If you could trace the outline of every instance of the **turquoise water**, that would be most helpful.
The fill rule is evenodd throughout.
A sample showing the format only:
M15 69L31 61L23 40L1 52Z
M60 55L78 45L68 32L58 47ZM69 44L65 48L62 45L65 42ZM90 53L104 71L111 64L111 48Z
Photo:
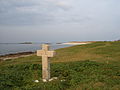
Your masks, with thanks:
M21 52L34 51L41 49L41 44L0 44L0 55L2 55L14 53ZM73 45L69 45L55 44L51 44L50 46L52 47L49 49L53 49L53 50L66 47L72 46Z

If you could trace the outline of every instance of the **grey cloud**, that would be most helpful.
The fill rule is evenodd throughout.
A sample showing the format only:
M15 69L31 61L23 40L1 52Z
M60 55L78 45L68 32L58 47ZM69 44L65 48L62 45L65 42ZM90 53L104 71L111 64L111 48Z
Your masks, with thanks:
M1 0L0 3L0 24L2 25L6 25L4 24L9 25L7 24L14 25L24 24L22 25L26 24L24 23L33 25L36 24L41 24L41 22L46 24L47 23L54 21L55 21L54 15L52 14L58 13L59 15L59 11L61 14L61 9L63 13L64 12L68 10L69 10L70 6L65 3L61 1L57 2L55 1L57 0L52 1L52 2L45 0L19 0L21 1L17 0Z
M120 24L119 26L120 21L119 16L120 18L120 11L119 13L120 5L120 0L0 0L0 42L4 41L8 42L13 42L18 41L16 42L23 41L55 41L60 42L58 41L85 40L113 40L119 38L120 34Z
M75 0L0 0L0 26L5 25L36 25L40 26L44 25L59 24L81 24L85 26L88 26L92 24L98 24L102 26L102 24L106 25L106 27L108 22L111 26L113 24L113 20L115 25L115 22L117 27L118 27L117 22L119 22L120 20L118 19L120 15L120 14L118 11L120 7L119 8L120 1L114 0Z
M0 11L1 15L0 13L0 24L3 25L5 24L10 25L8 24L13 25L19 25L23 24L21 25L28 24L32 24L37 23L37 18L35 18L39 16L39 21L43 22L47 21L47 20L50 16L48 18L48 15L44 13L43 12L42 10L43 6L37 6L39 5L43 5L41 4L33 4L30 2L31 3L27 3L27 1L29 2L28 0L26 1L27 0L22 0L22 2L17 0L8 0L4 1L0 1L0 5L1 3L0 8L1 8Z

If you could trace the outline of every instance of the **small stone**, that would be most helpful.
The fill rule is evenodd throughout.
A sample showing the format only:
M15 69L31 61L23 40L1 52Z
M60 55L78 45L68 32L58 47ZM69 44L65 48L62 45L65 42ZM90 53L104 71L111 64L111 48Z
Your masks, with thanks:
M66 80L61 80L61 82L62 82Z
M50 81L58 79L57 77L54 77L50 79L48 80Z
M58 77L53 77L53 79L58 79Z
M47 82L47 80L45 79L43 79L43 82Z
M40 81L38 80L33 81L37 83Z
M50 79L48 80L51 81L54 79L52 78Z

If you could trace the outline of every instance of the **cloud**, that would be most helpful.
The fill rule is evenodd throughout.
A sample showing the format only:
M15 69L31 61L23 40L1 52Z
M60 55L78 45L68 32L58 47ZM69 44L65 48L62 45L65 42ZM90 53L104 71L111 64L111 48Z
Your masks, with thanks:
M37 6L29 6L31 7L26 6L28 7L24 6L22 7L17 7L15 8L17 12L22 13L39 13L39 7Z
M62 13L66 12L70 7L69 7L68 3L63 0L58 0L60 1L54 0L49 0L51 1L47 0L1 0L0 3L0 25L24 25L29 24L27 25L31 24L32 25L37 24L41 24L45 23L45 24L50 22L55 21L55 17L59 17L59 14ZM55 16L55 13L58 13L58 16Z
M41 3L37 3L41 1L36 0L35 1L31 0L19 0L21 1L15 0L1 0L0 3L0 25L22 25L26 24L24 25L29 24L27 25L31 24L30 25L38 23L39 24L40 22L40 24L48 21L49 23L50 19L50 17L52 18L51 14L50 16L49 13L48 9L45 9L47 5L46 5L47 3L43 1Z
M49 39L50 41L53 36L52 40L55 39L58 41L58 38L64 41L65 39L70 40L75 39L73 40L85 39L83 40L98 39L111 38L111 39L119 36L120 30L120 24L119 26L120 21L119 16L120 18L120 11L119 13L120 4L120 0L0 0L0 37L1 36L5 38L3 41L12 40L17 36L16 41L18 41L17 38L21 38L21 35L24 36L24 40L26 40L26 36L28 36L29 40L33 40L37 39L41 40L46 39L46 35L44 34L47 34L48 41ZM111 33L115 33L116 35L115 36L111 35ZM6 38L6 32L8 33L7 38ZM12 35L15 31L17 34ZM2 33L1 31L6 31L5 33ZM14 30L13 32L8 32L10 31L11 31ZM10 33L12 34L10 36L9 33ZM26 33L26 35L22 34ZM10 39L10 37L14 38ZM18 33L21 32L21 34ZM33 37L37 36L36 37L36 38ZM34 34L33 36L31 35Z
M110 0L109 2L106 0L99 0L99 2L94 0L89 1L89 0L86 1L82 0L75 0L77 1L71 0L0 0L0 25L36 25L41 25L45 24L46 25L52 23L50 24L63 23L78 23L87 22L93 19L99 19L100 15L103 16L101 15L105 16L107 13L107 12L111 15L112 12L109 13L108 10L109 9L111 5L113 0ZM114 2L113 4L115 4Z
M71 7L72 6L68 3L64 1L60 1L56 3L56 6L64 10L69 10Z

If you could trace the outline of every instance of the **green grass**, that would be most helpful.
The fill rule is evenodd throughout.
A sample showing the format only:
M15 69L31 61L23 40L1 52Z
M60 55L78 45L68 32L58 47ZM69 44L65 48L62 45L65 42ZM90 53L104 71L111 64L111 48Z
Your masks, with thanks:
M35 55L23 58L19 58L17 59L4 61L0 62L0 90L119 90L120 88L120 41L117 41L113 42L97 42L90 44L73 46L56 50L57 54L56 56L50 59L51 61L51 77L58 77L58 79L50 82L44 83L42 82L41 73L41 57L38 57ZM41 82L36 83L33 81L37 79Z

